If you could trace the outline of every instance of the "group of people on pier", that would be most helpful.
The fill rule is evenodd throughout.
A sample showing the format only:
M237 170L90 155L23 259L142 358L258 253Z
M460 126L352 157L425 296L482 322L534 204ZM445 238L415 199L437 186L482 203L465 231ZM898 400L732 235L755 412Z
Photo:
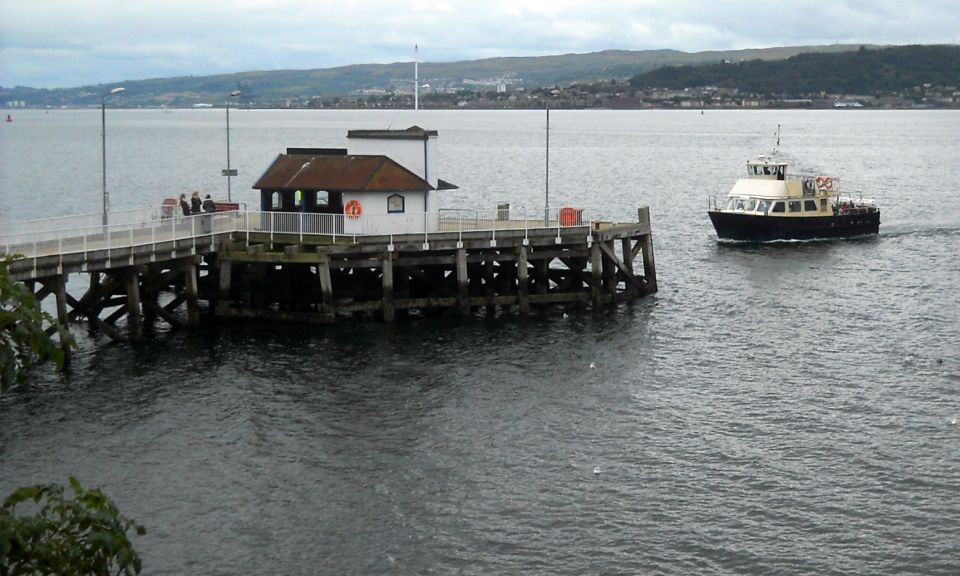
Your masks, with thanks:
M216 211L216 206L209 193L201 202L199 191L193 191L189 204L184 193L181 194L179 200L180 207L184 216L189 216L195 214L199 214L202 212L207 212L211 213Z

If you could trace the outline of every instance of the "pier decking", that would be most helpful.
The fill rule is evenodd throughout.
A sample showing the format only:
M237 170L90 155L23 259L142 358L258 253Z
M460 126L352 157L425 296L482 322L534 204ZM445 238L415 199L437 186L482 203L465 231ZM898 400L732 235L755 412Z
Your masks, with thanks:
M217 317L254 318L323 323L332 323L343 317L370 316L389 321L414 313L456 312L463 315L512 310L525 315L538 306L582 302L598 307L654 293L657 285L648 208L639 208L637 221L616 223L590 220L586 211L553 212L545 218L522 217L510 220L505 214L453 211L422 215L423 233L383 234L375 216L242 211L163 218L150 209L117 216L110 226L92 225L81 216L52 224L39 222L7 227L0 236L0 255L21 255L10 267L11 277L29 285L39 300L54 294L58 320L65 325L84 319L114 340L140 340L144 325L158 318L176 326L198 325L203 301ZM72 296L66 289L68 277L87 274L90 283L81 297ZM635 272L634 263L640 257L643 266ZM186 307L186 317L176 309Z

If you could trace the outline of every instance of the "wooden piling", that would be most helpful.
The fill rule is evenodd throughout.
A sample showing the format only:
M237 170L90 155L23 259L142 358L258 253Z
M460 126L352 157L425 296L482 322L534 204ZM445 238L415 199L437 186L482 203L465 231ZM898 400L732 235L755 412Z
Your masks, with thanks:
M381 259L383 294L383 319L387 322L393 322L395 318L394 297L393 270L393 253L390 251L386 251Z
M517 274L517 295L519 312L523 315L528 315L530 312L530 307L528 295L529 289L527 250L527 246L522 244L517 247L517 262L516 266Z
M199 296L197 282L197 269L196 262L192 259L187 259L183 265L184 283L188 315L188 325L192 327L198 326L200 321L199 314Z
M143 326L141 318L140 291L139 275L132 266L124 270L126 290L126 302L127 324L130 341L137 342L142 339L143 331Z

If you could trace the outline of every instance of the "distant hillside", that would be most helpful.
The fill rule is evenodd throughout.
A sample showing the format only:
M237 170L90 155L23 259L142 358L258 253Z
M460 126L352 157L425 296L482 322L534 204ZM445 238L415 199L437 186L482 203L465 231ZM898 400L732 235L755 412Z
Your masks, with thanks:
M634 88L654 88L679 89L712 86L760 94L800 95L818 93L876 94L902 91L926 84L960 87L960 46L903 46L880 49L861 48L852 52L830 53L804 53L777 62L757 60L694 66L669 66L635 76L629 81Z
M222 105L227 94L241 87L247 102L281 106L284 100L347 94L362 89L412 89L412 61L389 64L364 64L325 69L258 71L199 77L192 76L143 80L131 80L109 84L57 89L0 88L0 101L23 101L28 106L94 106L100 104L100 96L108 87L123 85L127 91L113 102L118 106L189 106L201 102ZM531 88L610 78L625 79L666 66L725 61L736 62L747 60L779 60L804 53L834 53L855 51L859 46L831 45L688 53L674 50L653 50L639 51L611 50L592 53L534 57L509 57L445 63L425 62L420 65L421 82L435 86L483 88L465 81L486 81L506 77L517 86Z

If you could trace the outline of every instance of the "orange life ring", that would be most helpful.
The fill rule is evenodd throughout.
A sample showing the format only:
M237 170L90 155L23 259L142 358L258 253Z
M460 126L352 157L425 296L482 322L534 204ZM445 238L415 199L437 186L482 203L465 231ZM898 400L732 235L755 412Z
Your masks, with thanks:
M362 205L357 199L353 199L348 201L344 207L344 213L350 218L354 219L360 217L362 213Z
M562 207L559 212L559 218L561 226L573 226L577 224L577 209L570 207Z

